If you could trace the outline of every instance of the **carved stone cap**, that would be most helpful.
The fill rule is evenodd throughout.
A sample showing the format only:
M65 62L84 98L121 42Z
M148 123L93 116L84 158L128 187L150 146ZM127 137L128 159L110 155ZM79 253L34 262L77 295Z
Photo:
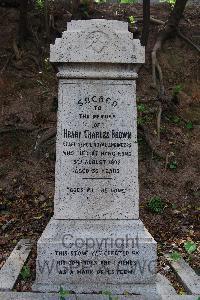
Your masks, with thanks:
M92 20L80 20L67 23L67 31L64 32L61 38L56 39L55 44L50 46L50 62L56 62L65 63L69 62L74 63L78 62L81 63L119 63L128 64L145 63L145 49L141 45L139 39L133 39L133 35L128 30L128 23L115 20L110 20L94 19Z

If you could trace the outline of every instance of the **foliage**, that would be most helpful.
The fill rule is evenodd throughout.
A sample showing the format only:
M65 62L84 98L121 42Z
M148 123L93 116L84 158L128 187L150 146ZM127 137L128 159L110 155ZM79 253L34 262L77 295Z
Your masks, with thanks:
M196 251L197 247L195 243L191 241L188 241L184 243L184 247L188 254L191 254Z
M23 280L24 280L28 279L31 275L31 273L30 269L28 265L24 265L20 273L21 276Z
M184 243L184 247L187 253L190 254L191 254L196 251L197 247L196 243L195 243L192 241L187 241ZM181 259L181 255L180 253L175 251L176 252L174 252L170 254L170 258L174 261L177 261Z
M191 129L193 129L193 123L190 121L186 123L186 128L190 130Z
M80 9L84 17L85 16L87 19L89 16L89 12L88 14L90 3L90 1L88 0L83 0L81 3L81 8Z
M155 196L151 198L148 203L148 207L151 212L159 214L162 213L165 207L165 204L163 200L158 196Z
M145 112L146 110L146 108L144 104L137 104L137 108L139 112Z
M138 117L137 119L137 123L138 125L142 125L146 123L146 121L145 117Z
M158 0L161 2L166 2L172 7L174 7L176 0Z
M130 17L128 18L131 25L134 25L135 23L135 19L133 15L130 15L132 16L128 16Z
M138 125L142 125L148 123L152 120L153 116L150 114L149 113L148 107L146 105L142 103L138 103L137 106L138 115L137 122Z
M179 94L183 89L182 85L180 84L178 85L176 85L173 90L173 95L175 96Z
M119 0L118 3L127 4L133 4L138 2L138 0ZM104 0L95 0L96 3L105 3L108 1Z
M44 7L44 0L36 0L36 5L39 9L43 9Z
M52 71L52 66L49 60L49 58L45 58L43 64L44 66L44 70L47 72Z
M172 122L176 124L180 123L181 119L179 118L181 117L175 116L172 117Z
M121 0L120 3L125 4L132 4L137 3L137 0Z
M180 295L185 295L186 294L183 288L181 288L178 293Z
M168 164L168 168L172 170L176 170L177 168L177 162L175 161L173 161Z
M71 293L68 291L64 289L62 289L64 288L60 286L59 294L60 298L60 300L65 300L65 296L69 296Z
M170 254L170 258L174 261L177 261L181 259L181 257L180 253L179 253L175 251Z
M107 296L108 296L108 299L111 300L118 300L118 296L112 296L112 293L109 291L105 291L107 290L103 291L102 290L102 295Z

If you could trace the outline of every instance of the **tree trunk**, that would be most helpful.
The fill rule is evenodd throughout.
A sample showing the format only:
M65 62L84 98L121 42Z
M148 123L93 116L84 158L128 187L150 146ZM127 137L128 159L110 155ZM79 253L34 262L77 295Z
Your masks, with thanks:
M175 5L168 19L167 25L171 27L176 30L179 25L181 19L183 15L186 5L188 1L189 0L176 0Z
M1 6L6 7L10 7L15 8L19 7L20 3L19 5L19 0L0 0L0 6L3 7Z
M155 50L158 51L161 47L162 43L167 39L176 35L177 30L181 19L183 15L183 13L185 9L186 3L187 5L188 0L176 0L175 5L171 13L168 18L168 20L164 29L159 32L156 44L157 44L158 48L158 49ZM156 48L156 45L155 46Z
M22 43L26 40L29 34L28 27L27 16L28 4L28 0L21 0L20 3L20 12L19 29L19 42Z
M157 53L161 48L163 43L169 38L175 36L178 29L179 24L186 6L188 0L176 0L175 5L171 13L168 18L168 20L163 30L160 31L158 35L157 40L154 46L152 53L152 58L153 78L154 84L156 84L156 68L158 72L159 74L159 78L162 86L163 82L162 71L156 57Z
M143 0L143 27L141 41L142 46L146 46L148 41L149 32L150 20L150 0Z
M44 3L44 8L45 22L45 29L47 38L49 39L49 13L48 8L49 8L48 4L48 0L45 0Z
M75 16L78 12L78 11L80 4L80 0L74 0L70 1L72 2L72 15Z
M171 13L168 18L168 20L165 27L163 31L160 32L160 36L162 36L162 40L164 41L169 38L175 36L184 11L188 0L176 0L175 5Z

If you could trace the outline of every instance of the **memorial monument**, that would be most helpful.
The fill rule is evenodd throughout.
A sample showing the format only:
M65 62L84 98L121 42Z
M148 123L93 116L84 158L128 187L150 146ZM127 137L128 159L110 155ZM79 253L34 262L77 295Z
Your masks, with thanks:
M67 28L60 39L56 39L55 45L51 45L50 54L50 61L58 65L59 90L58 103L58 120L56 150L56 161L54 215L47 226L37 244L37 257L36 280L33 289L39 291L58 291L61 285L64 289L78 293L99 293L104 290L109 290L114 294L122 294L126 291L134 294L155 295L152 299L156 299L156 265L157 256L156 243L139 218L138 154L137 135L136 82L137 75L135 71L137 65L145 62L145 50L128 30L128 23L114 20L80 20L68 23Z

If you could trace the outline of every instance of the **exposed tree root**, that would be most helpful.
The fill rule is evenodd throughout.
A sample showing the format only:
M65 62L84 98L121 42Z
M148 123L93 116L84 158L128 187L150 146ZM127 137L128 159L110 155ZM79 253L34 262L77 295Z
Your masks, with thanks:
M173 10L168 19L168 20L164 26L164 28L159 32L158 37L152 51L152 73L153 85L155 89L156 87L158 92L159 108L157 118L157 131L158 141L160 144L160 129L162 110L162 104L165 93L164 85L163 80L163 76L162 69L160 65L157 57L157 53L159 52L162 47L163 43L168 39L174 36L178 33L181 33L178 29L179 23L183 14L186 4L188 0L176 0L176 2ZM181 35L179 34L182 38L182 33Z
M173 32L168 28L160 33L152 51L152 68L153 88L157 88L158 94L159 104L159 108L157 116L157 129L158 141L160 144L160 129L162 110L162 106L163 98L165 94L165 91L163 79L163 74L162 69L159 63L157 56L158 51L162 48L163 43L175 33L184 40L192 46L199 52L200 52L200 48L195 44L188 38L183 34L181 33L179 29Z
M194 43L187 37L178 29L177 31L177 35L181 38L188 43L199 52L200 52L200 47ZM165 25L166 22L162 21L163 20L156 19L152 17L150 17L150 22L157 25ZM136 21L138 22L142 22L143 20L143 18L137 18Z
M0 75L2 75L4 71L5 71L9 64L10 60L11 60L13 55L11 55L13 54L9 55L6 61L6 62L0 72Z
M153 87L156 88L157 88L159 104L158 107L159 107L157 117L157 135L158 143L160 143L160 129L162 110L162 99L165 93L163 78L163 75L161 67L157 58L157 52L161 49L162 45L162 43L166 40L167 36L167 34L164 30L158 37L157 41L156 42L152 51L152 69Z
M153 18L155 17L150 16L150 23L152 23L158 25L163 25L166 23L164 21ZM142 22L143 20L143 18L136 18L137 23L138 22Z
M147 144L151 150L152 152L153 153L162 158L163 159L165 159L165 156L160 149L159 145L156 139L151 137L153 136L149 134L149 131L147 127L143 125L139 125L138 128L139 135L140 133L144 138Z
M150 22L154 24L160 25L164 25L166 23L164 21L153 18L155 17L150 17Z
M200 47L194 43L187 37L181 32L180 32L179 28L177 31L177 35L180 37L186 42L194 48L200 53Z
M161 121L162 107L161 102L159 102L158 106L159 104L159 106L157 118L157 135L158 143L160 143L160 133Z
M19 60L21 59L22 53L19 49L17 45L17 42L14 38L13 40L13 49L16 59Z
M0 134L10 133L14 133L18 131L20 131L29 132L34 131L38 129L37 127L19 126L5 126L7 127L0 128Z
M164 30L165 31L161 31L159 35L153 48L151 56L152 56L152 71L153 85L156 89L157 87L159 97L160 97L165 94L163 93L165 92L164 90L163 75L162 70L160 66L159 62L157 58L157 54L160 49L161 49L162 45L167 38L171 34Z
M35 146L34 149L37 153L38 152L40 148L44 143L53 138L56 137L56 129L54 128L49 129L44 135L41 135L43 136L38 139L40 140L36 140Z

